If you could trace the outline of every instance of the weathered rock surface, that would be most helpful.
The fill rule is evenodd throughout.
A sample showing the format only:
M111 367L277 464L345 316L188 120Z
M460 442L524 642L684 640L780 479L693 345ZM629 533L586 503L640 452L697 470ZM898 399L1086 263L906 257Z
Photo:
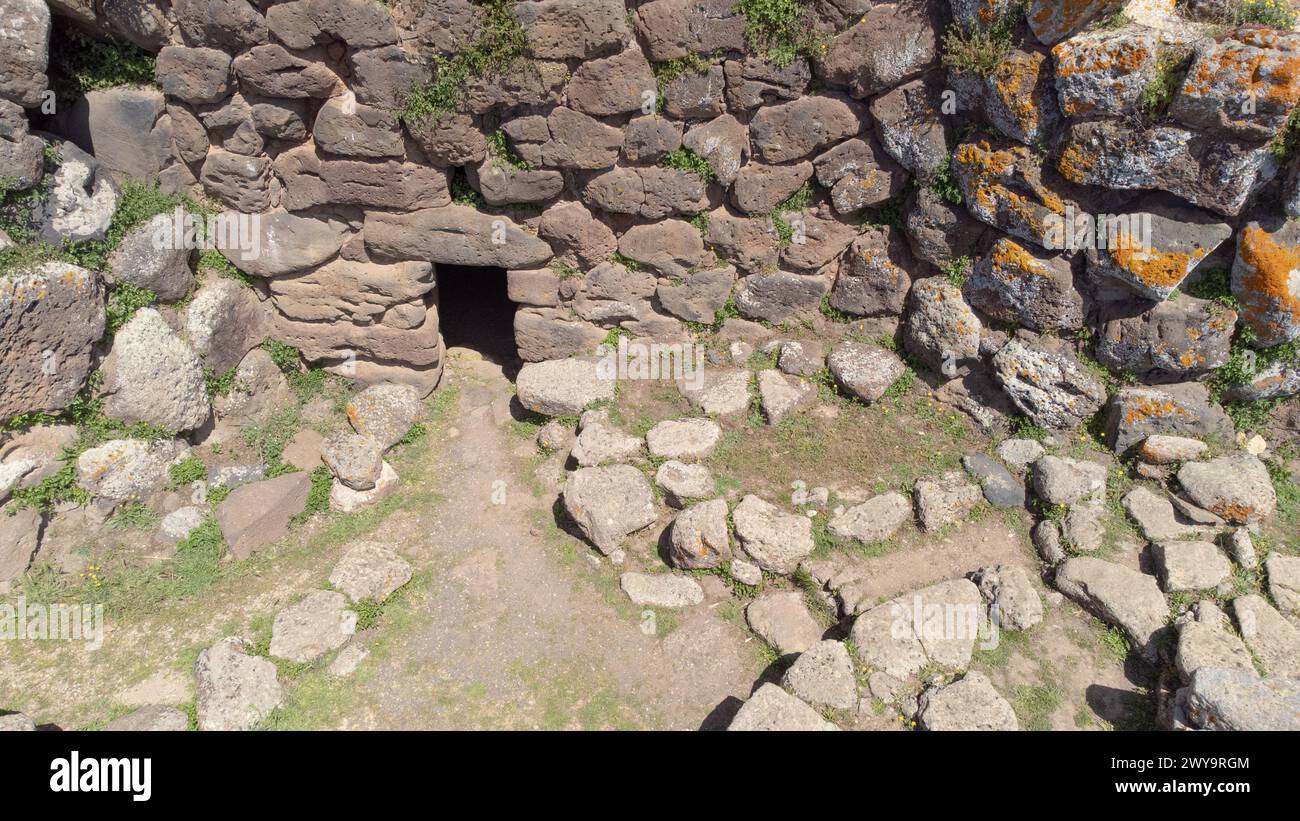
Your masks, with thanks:
M1169 615L1168 605L1154 577L1123 566L1092 557L1073 557L1062 563L1056 574L1056 586L1066 595L1104 620L1121 628L1133 642L1136 648L1150 659L1154 657L1157 636L1164 628Z
M751 494L744 497L732 512L735 533L745 553L763 569L773 573L788 574L796 569L800 561L812 553L814 546L810 520L805 516L783 512L775 506Z
M90 371L92 346L102 336L105 322L104 295L95 273L76 266L48 262L25 273L17 272L0 278L0 344L6 352L0 359L0 420L33 411L53 412L63 409L80 391Z
M978 672L969 672L957 682L925 691L920 698L919 722L926 730L937 731L965 730L970 731L1012 731L1020 729L1017 718L1010 704L999 694L985 675Z
M787 693L776 684L768 683L760 687L741 707L728 727L728 731L835 731L837 727L800 699Z
M625 537L652 524L658 517L650 484L640 470L627 464L615 466L583 468L570 473L563 490L563 499L567 512L585 536L606 555L614 555Z
M358 617L356 612L347 608L345 596L335 591L315 590L297 603L289 606L276 615L272 629L272 637L269 651L272 656L299 663L309 662L332 650L342 646L355 632Z
M199 728L206 731L219 730L249 730L264 719L282 702L284 694L277 677L274 664L265 659L249 655L247 641L237 637L229 637L222 640L200 653L195 668L197 697L196 705Z
M764 594L749 604L745 610L747 625L759 636L770 645L782 656L804 652L820 642L823 631L808 611L800 592L782 592Z

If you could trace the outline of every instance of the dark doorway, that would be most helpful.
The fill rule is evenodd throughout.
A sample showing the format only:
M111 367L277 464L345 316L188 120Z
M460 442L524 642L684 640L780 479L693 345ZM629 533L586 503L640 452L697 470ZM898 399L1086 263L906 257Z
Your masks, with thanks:
M514 336L515 305L507 296L506 270L499 268L437 264L437 272L440 329L447 346L468 348L479 352L483 357L508 369L515 369L519 362Z

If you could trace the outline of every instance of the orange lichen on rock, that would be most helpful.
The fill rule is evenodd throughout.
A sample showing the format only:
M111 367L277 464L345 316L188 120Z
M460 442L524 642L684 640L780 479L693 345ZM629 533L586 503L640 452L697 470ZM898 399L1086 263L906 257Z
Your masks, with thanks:
M1041 105L1043 94L1040 78L1047 58L1043 54L1035 52L1014 52L998 65L990 78L993 91L1024 133L1033 135L1040 126Z
M1175 287L1185 278L1192 268L1206 256L1207 249L1196 249L1193 253L1177 252L1162 252L1154 248L1147 249L1127 235L1123 235L1109 252L1112 260L1116 265L1130 273L1139 281L1149 286L1169 288Z
M1016 278L1019 273L1036 274L1045 278L1050 278L1050 273L1045 265L1031 253L1015 242L1003 239L996 244L992 250L992 257L995 271L1006 278Z
M1247 269L1239 296L1245 317L1252 325L1261 342L1266 345L1279 344L1295 337L1300 331L1300 294L1296 285L1300 270L1300 246L1282 247L1269 233L1253 224L1242 231L1238 249L1239 260Z
M1087 181L1088 173L1096 164L1096 157L1091 156L1084 148L1077 143L1071 143L1063 152L1057 163L1058 170L1065 178L1077 184L1083 184Z

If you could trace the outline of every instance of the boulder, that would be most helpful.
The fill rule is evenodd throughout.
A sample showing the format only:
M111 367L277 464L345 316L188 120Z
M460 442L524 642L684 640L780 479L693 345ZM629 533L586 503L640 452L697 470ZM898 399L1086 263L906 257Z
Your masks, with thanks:
M728 507L725 499L719 498L690 506L677 515L671 527L668 556L674 566L686 569L703 569L717 567L730 560L732 553L730 543L728 517Z
M323 444L321 452L322 459L338 481L349 488L362 491L374 488L382 472L383 454L381 444L370 437L353 434L339 433L328 437Z
M990 617L1001 629L1022 631L1030 628L1042 621L1043 615L1042 601L1028 573L1021 567L1002 565L979 568L970 578L977 584L981 594L989 606Z
M912 503L902 494L892 492L882 494L833 516L829 523L829 531L836 539L853 540L863 544L870 544L891 538L903 525L913 519Z
M541 0L518 8L513 14L526 33L529 52L536 58L560 60L574 58L586 60L618 50L629 37L629 31L626 11L618 0Z
M847 86L853 97L864 98L874 96L926 71L938 64L940 35L946 10L943 3L925 0L925 2L874 4L849 27L830 40L818 64L820 75L830 83ZM846 7L846 13L857 16ZM855 11L866 6L854 6Z
M853 663L846 647L841 641L820 641L803 652L786 671L782 678L782 684L797 697L807 703L815 706L847 711L855 710L858 703L858 689Z
M666 500L675 507L685 507L690 500L707 498L715 493L716 487L714 478L708 469L702 465L686 464L676 460L668 460L658 467L655 477L655 486L664 492Z
M567 89L568 105L581 112L593 116L609 116L639 111L645 103L644 92L657 88L656 82L648 62L640 49L634 44L611 57L585 61L576 69Z
M767 165L755 162L751 162L740 169L733 186L731 199L736 208L747 214L762 215L770 213L797 192L813 175L813 165L807 161L789 165Z
M915 482L913 493L918 520L922 530L932 532L940 529L963 518L982 498L981 488L968 481L960 471L952 471L937 479L920 479Z
M269 335L270 325L266 307L259 299L256 292L229 278L211 279L200 288L185 311L184 330L191 347L214 374L221 374L241 363L245 356Z
M216 517L224 538L233 557L240 560L247 559L253 552L274 542L288 534L291 520L305 509L312 482L309 474L299 472L243 485L235 489L217 508Z
M512 264L523 256L510 256L511 252L527 253L527 245L511 248L494 246L493 218L466 206L452 205L447 170L396 158L351 158L320 154L313 145L304 145L283 152L274 160L274 174L283 181L282 207L295 212L341 205L367 206L367 240L376 240L377 256L420 261L446 261L431 258L434 253L424 254L418 249L432 246L470 260L486 255L500 262L481 263L509 267L527 267L532 263ZM416 223L427 235L401 237L389 226ZM451 242L444 232L474 237ZM389 214L373 209L392 209L411 213ZM497 217L502 226L513 225L503 217ZM458 225L450 223L458 216L462 217ZM535 237L524 235L535 244Z
M1046 45L1053 45L1081 30L1090 23L1120 8L1124 4L1118 0L1098 0L1094 2L1068 3L1062 4L1053 0L1030 0L1027 16L1030 30L1039 41Z
M523 269L536 267L548 261L552 254L549 246L505 217L489 215L463 205L449 205L441 208L429 208L402 214L368 211L365 222L365 238L367 250L380 256L448 264Z
M721 437L721 429L716 422L705 419L689 419L677 421L671 420L658 423L646 433L645 441L651 457L677 459L698 459L706 457L712 453Z
M753 274L742 278L735 292L735 303L741 315L747 319L758 320L773 324L780 324L792 319L801 318L811 319L828 289L828 283L820 277L779 271L769 274Z
M340 79L324 62L316 62L294 55L278 44L263 44L244 52L234 59L232 68L245 92L250 90L265 97L299 99L305 98L322 99L332 96L339 89Z
M1105 241L1102 248L1089 250L1089 273L1095 277L1111 277L1124 283L1146 300L1167 300L1192 271L1233 234L1230 226L1196 209L1164 205L1157 202L1146 205L1143 209L1111 217L1104 227ZM1103 234L1103 226L1098 224L1098 235Z
M757 374L757 382L761 409L769 424L777 424L789 414L812 401L816 396L816 391L808 381L786 375L775 369L764 369Z
M232 57L225 52L210 48L191 48L182 46L168 45L159 51L156 63L156 76L160 86L165 94L188 103L199 105L218 103L226 97L230 89Z
M1148 381L1167 381L1171 379L1190 379L1227 364L1231 354L1231 344L1237 321L1237 313L1216 301L1202 300L1181 294L1133 315L1127 310L1105 322L1097 339L1095 353L1099 362L1115 370L1133 372Z
M767 163L785 163L806 157L814 152L857 134L861 128L861 121L865 113L857 105L838 97L816 95L803 97L787 103L762 108L755 115L749 127L751 141L756 157Z
M1066 430L1077 428L1089 419L1105 404L1108 395L1105 385L1092 375L1064 345L1050 345L1038 340L1030 340L1030 344L1018 337L1007 343L993 358L992 363L995 373L1005 392L1019 410L1038 424L1049 429Z
M986 675L971 671L954 683L928 689L920 697L919 723L924 729L932 731L1012 731L1020 729L1016 715L1010 704L996 691Z
M169 118L164 118L165 100L162 92L151 88L116 87L89 91L67 111L63 129L83 149L94 156L96 162L120 181L126 179L154 179L172 160L172 137Z
M311 592L303 599L279 612L274 619L269 655L298 663L309 662L332 650L339 648L355 633L358 616L356 612L347 608L345 596L335 591L317 590Z
M932 72L925 76L900 85L877 98L870 103L870 112L883 149L901 166L927 182L948 166L953 133L947 117L940 114L935 102L942 100L947 86L944 72Z
M916 267L902 232L891 225L877 228L869 228L855 239L848 254L844 257L830 297L830 305L837 310L858 316L899 315L903 313L912 282L910 271Z
M1105 621L1122 629L1141 653L1153 660L1157 651L1157 637L1162 632L1169 617L1169 608L1155 578L1133 569L1092 557L1073 557L1063 562L1056 572L1056 585L1060 591Z
M1192 462L1182 465L1177 476L1179 483L1189 499L1198 506L1230 521L1241 523L1258 521L1271 515L1277 506L1277 495L1266 467L1257 457L1245 452L1240 452L1205 462Z
M1072 123L1069 130L1068 141L1056 165L1068 182L1125 191L1158 189L1175 195L1192 204L1229 217L1239 214L1255 191L1273 177L1277 167L1263 144L1194 131L1172 124L1136 127L1120 120L1094 119Z
M1029 49L1012 48L989 73L951 72L950 78L962 109L977 111L1002 134L1027 145L1037 145L1053 137L1061 125L1061 113L1057 103L1053 79L1053 62L1045 51Z
M933 277L918 280L914 283L908 298L910 310L905 326L903 342L907 350L916 356L932 370L950 377L956 374L956 363L978 356L982 326L979 319L963 298L961 289L944 277Z
M179 440L162 439L148 442L136 439L118 439L108 441L96 447L85 450L77 458L78 486L95 497L115 503L146 500L153 493L163 488L169 479L168 469L189 454L189 447Z
M111 351L104 365L104 411L107 416L130 424L144 422L167 431L187 431L201 427L211 416L202 363L198 356L155 309L143 308L115 335Z
M951 669L967 668L981 630L984 616L982 599L976 586L965 578L937 583L868 609L855 618L850 636L857 647L859 664L905 681L932 663Z
M1061 111L1068 117L1093 116L1125 116L1138 114L1144 92L1159 73L1158 56L1160 37L1156 30L1138 26L1127 26L1117 30L1101 30L1086 32L1059 43L1051 49L1056 66L1055 88Z
M778 592L764 594L750 603L745 610L746 620L751 630L770 645L781 656L802 653L820 642L823 630L812 617L804 603L802 592Z
M1107 471L1104 466L1092 461L1052 455L1043 455L1032 464L1032 485L1035 492L1043 501L1053 505L1072 505L1104 498L1107 484Z
M882 398L893 384L906 373L907 367L897 355L874 344L849 341L839 344L826 359L831 375L843 390L869 404Z
M1169 434L1182 436L1230 438L1233 431L1232 423L1222 408L1210 398L1208 389L1203 383L1190 382L1152 387L1121 387L1110 400L1105 425L1105 437L1117 453L1124 453L1153 434Z
M197 720L200 730L211 731L246 730L253 728L282 703L284 695L273 662L248 654L249 645L243 638L229 636L201 652L195 664Z
M36 214L39 237L42 241L59 246L66 242L103 240L106 236L119 203L120 194L107 168L70 142L61 142L56 147L63 161L54 172L48 195Z
M1167 541L1154 543L1152 552L1162 587L1167 592L1213 590L1231 575L1231 567L1226 556L1213 543L1202 541Z
M354 430L360 435L374 440L386 451L401 441L425 412L417 391L405 385L381 384L368 387L350 399L345 410L348 419Z
M577 415L590 404L602 399L613 399L616 380L602 378L597 363L576 359L563 359L544 362L530 362L525 364L516 378L516 391L520 403L529 410L551 416Z
M702 370L702 379L697 379L694 384L686 383L681 386L682 391L693 406L710 416L729 416L746 411L750 404L749 384L751 375L749 371L740 369L720 369L714 368Z
M669 573L651 574L627 572L620 575L620 587L633 603L640 606L650 606L674 609L699 604L704 600L703 590L694 579Z
M1192 726L1204 729L1250 731L1300 730L1300 679L1273 678L1261 679L1246 671L1205 667L1193 674L1190 687L1180 693L1184 713Z
M1232 631L1225 614L1207 600L1197 605L1198 615L1196 620L1183 622L1179 630L1179 636L1175 659L1175 664L1183 681L1190 681L1193 675L1202 668L1213 668L1241 671L1253 677L1258 677L1249 651L1239 637ZM1206 619L1207 611L1212 611L1214 615Z
M646 46L648 59L657 62L684 57L691 54L709 54L717 50L743 52L745 48L746 18L732 0L654 0L637 7L635 26L638 37Z
M1075 287L1072 267L1067 257L1059 255L1045 254L1029 249L1009 238L1001 238L987 255L975 263L963 286L963 294L969 303L992 319L1026 327L1036 331L1068 331L1082 327L1084 323L1084 299Z
M329 579L331 585L344 593L355 603L367 600L382 602L411 580L412 572L411 565L389 548L374 542L362 542L346 550L331 572Z
M833 731L839 728L823 718L818 712L795 696L788 694L776 684L765 683L741 706L728 727L728 731ZM656 4L670 0L655 0Z
M1280 132L1300 99L1300 80L1293 71L1296 53L1300 51L1300 38L1292 32L1284 33L1261 28L1243 27L1218 38L1197 43L1195 57L1184 81L1170 103L1169 114L1173 119L1196 129L1253 140L1271 140ZM1247 87L1252 105L1246 108L1241 102L1242 86Z
M782 574L792 573L798 566L799 562L811 554L815 546L810 521L806 516L783 512L777 507L751 494L745 496L732 512L732 520L736 535L745 553L765 571Z
M1232 273L1231 288L1241 305L1240 316L1255 333L1255 341L1261 346L1270 347L1300 339L1300 284L1295 273L1300 267L1300 224L1287 220L1262 223L1254 221L1240 230Z
M174 215L164 214L127 232L109 258L109 271L105 278L112 282L125 282L151 291L164 303L176 302L189 294L194 284L194 276L190 266L190 249L182 247L176 248L154 242L157 231L166 231L169 236Z
M705 123L693 126L684 135L681 142L683 147L704 158L712 168L719 183L729 187L736 179L742 166L749 160L750 152L749 127L742 124L730 114L724 114Z
M1016 238L1023 239L1045 248L1063 248L1067 237L1075 228L1074 223L1066 224L1072 213L1069 203L1050 177L1045 178L1041 160L1029 147L1013 143L981 141L961 144L952 155L951 167L962 193L966 207L974 218Z
M221 253L240 270L253 276L273 278L308 270L320 266L334 258L349 235L348 225L337 220L304 216L285 211L275 211L259 215L256 227L260 235L252 238L260 252L246 259L241 249L221 249Z
M1144 486L1138 486L1125 495L1122 501L1124 509L1137 525L1145 538L1154 542L1192 537L1203 533L1204 529L1184 522L1178 514L1174 505L1167 496L1156 492Z
M594 422L583 426L570 455L577 464L583 467L592 467L604 464L624 462L636 459L642 455L643 441L640 437L633 436L615 428L604 424Z
M727 83L726 93L728 106L735 111L747 111L779 100L786 101L796 99L806 91L811 81L811 71L807 60L797 56L787 64L779 64L762 54L746 56L742 59L731 59L724 61L723 68Z
M631 465L614 465L605 467L581 468L569 474L562 493L566 511L585 537L603 553L613 556L621 555L620 545L627 536L654 523L658 515L652 490L644 474Z
M1007 509L1023 509L1026 501L1025 486L1008 469L989 456L979 453L962 456L962 465L980 485L984 499L995 507Z
M0 18L6 22L0 33L0 98L11 101L25 108L36 108L42 101L42 95L50 82L46 74L51 28L51 13L47 4L38 0L4 0L0 5Z
M48 262L25 272L17 271L0 278L0 345L6 353L0 359L0 420L34 411L55 412L65 408L81 390L90 371L93 347L103 334L105 322L104 294L95 273L72 265Z
M1266 675L1300 679L1300 628L1290 622L1259 595L1254 593L1233 599L1232 606L1233 614L1243 640Z
M172 5L177 25L188 44L228 49L236 53L268 41L268 31L265 17L247 0L177 0Z
M1208 449L1208 445L1200 440L1191 438L1156 434L1147 437L1138 448L1137 455L1145 462L1155 465L1165 465L1197 460Z

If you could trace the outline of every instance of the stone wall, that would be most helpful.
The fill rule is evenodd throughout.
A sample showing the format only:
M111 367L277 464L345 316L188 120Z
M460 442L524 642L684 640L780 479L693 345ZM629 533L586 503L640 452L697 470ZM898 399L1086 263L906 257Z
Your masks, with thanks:
M87 3L4 0L5 33L3 176L34 186L41 175L40 146L18 108L41 105L50 14L157 52L157 88L94 91L48 125L88 150L113 179L156 177L166 191L197 191L231 209L261 215L263 255L233 263L253 278L265 329L323 367L354 361L361 381L403 381L431 391L442 367L435 282L439 263L507 268L520 356L533 361L587 354L614 328L657 340L685 340L721 328L727 338L759 338L775 326L840 337L849 321L865 336L897 338L916 360L973 391L987 390L1044 425L1077 424L1107 398L1080 356L1147 383L1198 381L1229 361L1235 328L1266 349L1300 337L1299 232L1285 217L1297 211L1293 166L1280 167L1273 145L1300 97L1300 36L1259 27L1214 27L1184 19L1171 1L1118 17L1124 2L1014 4L1005 0L815 0L804 4L798 41L762 40L737 0L554 0L476 5L468 0L243 0ZM501 67L474 68L435 111L411 103L470 46L499 45L501 12L521 27L522 49ZM1015 46L980 71L944 68L945 31L991 24L1000 14ZM1081 220L1119 214L1152 229L1149 249L1075 247ZM1300 391L1295 362L1282 362L1236 390L1244 398L1270 397ZM1043 406L1010 363L1077 401L1073 411ZM1216 268L1233 272L1217 302L1199 281ZM1167 78L1170 95L1154 110L1151 91ZM254 334L236 334L235 349L255 344Z

